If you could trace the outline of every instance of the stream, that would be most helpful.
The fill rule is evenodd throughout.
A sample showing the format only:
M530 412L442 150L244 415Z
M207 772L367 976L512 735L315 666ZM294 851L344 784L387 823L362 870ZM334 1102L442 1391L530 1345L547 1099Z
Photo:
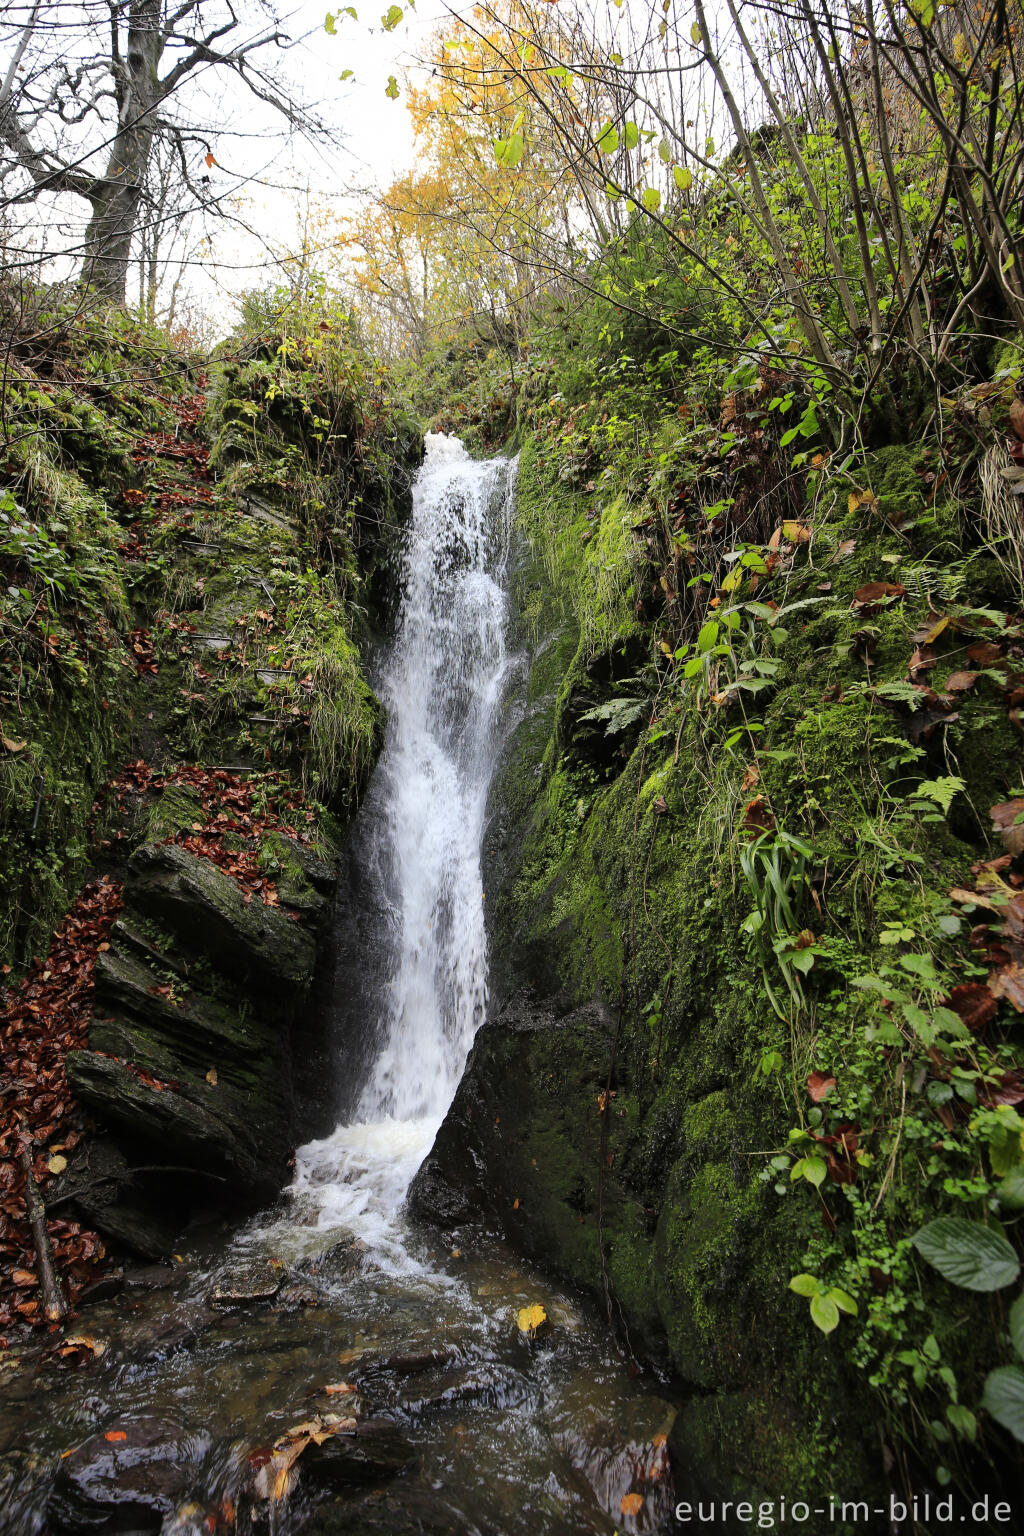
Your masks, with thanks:
M129 1270L122 1293L92 1303L72 1327L85 1342L63 1358L50 1345L15 1359L0 1383L0 1531L18 1536L86 1531L193 1536L219 1532L484 1536L566 1536L670 1529L673 1497L665 1441L673 1410L657 1381L632 1370L590 1304L566 1293L494 1239L473 1238L471 1252L405 1220L405 1192L442 1122L489 1001L481 858L489 780L521 658L507 652L507 584L515 462L471 460L457 439L429 436L406 541L398 629L375 682L390 712L385 750L352 831L350 854L375 991L363 1025L362 1076L350 1078L342 1124L297 1151L293 1183L276 1207L226 1236L222 1226L187 1234L174 1264ZM535 1335L521 1325L520 1311L540 1306L547 1318Z

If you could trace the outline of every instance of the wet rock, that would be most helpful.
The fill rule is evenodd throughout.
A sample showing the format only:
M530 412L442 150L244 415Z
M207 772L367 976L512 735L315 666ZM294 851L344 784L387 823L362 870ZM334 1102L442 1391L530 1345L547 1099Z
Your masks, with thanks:
M72 1536L92 1532L136 1533L140 1536L159 1533L166 1517L172 1514L187 1495L196 1478L197 1469L211 1447L210 1437L169 1419L148 1417L112 1422L104 1431L91 1437L60 1460L47 1512L48 1528L57 1536Z
M111 1300L121 1294L126 1286L122 1270L105 1275L85 1286L79 1295L79 1305L84 1306Z
M447 1373L432 1380L417 1377L413 1386L406 1388L399 1396L397 1402L402 1413L414 1419L427 1413L449 1410L467 1404L496 1409L518 1406L527 1400L530 1390L524 1378L515 1370L492 1364L483 1364L462 1370Z
M303 1479L328 1487L349 1486L392 1478L413 1465L417 1459L416 1449L394 1426L383 1420L366 1420L351 1431L333 1435L320 1445L312 1443L304 1450L300 1463Z
M108 1136L97 1136L90 1143L87 1156L63 1176L60 1188L61 1199L73 1194L76 1208L86 1222L125 1249L145 1259L165 1260L174 1252L184 1219L175 1201L166 1198L148 1199L147 1190L151 1184L149 1176L135 1173L124 1154ZM68 1069L73 1074L76 1064L69 1052Z
M445 1495L417 1486L375 1491L358 1499L350 1499L319 1506L299 1528L302 1536L497 1536L476 1522L470 1522L454 1509Z
M129 1330L127 1340L129 1357L137 1363L166 1359L180 1350L189 1348L209 1327L221 1320L221 1314L198 1302L182 1302L159 1315L157 1319L146 1319L140 1325Z
M301 924L291 922L284 911L255 899L246 902L241 887L212 861L199 858L176 844L144 844L133 857L130 869L129 893L134 906L169 928L193 949L215 961L220 969L250 985L269 988L278 995L310 985L315 959L315 944Z
M123 1287L129 1291L152 1291L166 1288L179 1278L182 1272L180 1266L176 1268L169 1265L130 1266L123 1274Z
M261 1259L252 1259L239 1264L220 1277L210 1292L208 1299L211 1306L223 1308L253 1305L272 1301L281 1290L286 1276L282 1267Z

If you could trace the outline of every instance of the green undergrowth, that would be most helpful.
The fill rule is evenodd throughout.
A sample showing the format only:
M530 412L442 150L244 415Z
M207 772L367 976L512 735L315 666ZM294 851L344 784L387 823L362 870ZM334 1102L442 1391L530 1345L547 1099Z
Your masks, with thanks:
M1002 1285L1014 1279L1024 1170L1024 1050L1012 981L1022 838L1014 829L1014 796L1024 796L1020 706L1024 653L1017 546L1004 535L985 469L1014 398L1020 360L1001 358L992 378L966 382L915 425L883 398L858 435L837 402L763 364L742 378L709 358L628 357L621 337L580 353L580 332L558 344L524 408L518 518L534 552L519 606L538 646L537 670L563 656L545 731L522 734L498 784L522 830L489 903L498 972L581 1002L597 995L622 1015L608 1076L629 1112L613 1168L599 1175L619 1203L648 1212L647 1231L606 1219L602 1259L624 1320L645 1337L657 1315L678 1374L702 1395L685 1450L700 1461L713 1441L720 1468L737 1442L754 1447L732 1472L777 1490L807 1472L816 1488L854 1487L878 1455L859 1423L881 1417L898 1474L975 1487L1016 1453L1012 1415L993 1395L992 1369L1011 1364L1007 1307L1019 1290L955 1286L921 1234L935 1220L956 1219L950 1242L990 1234L1010 1245ZM600 1266L567 1257L563 1267L601 1293ZM567 628L577 649L565 666Z
M106 824L97 793L127 763L142 758L159 770L180 761L283 771L321 804L346 817L353 811L381 747L384 716L363 672L360 647L374 627L386 621L386 588L391 546L405 511L421 440L385 373L364 354L348 315L321 295L299 312L256 296L239 331L209 360L188 354L120 312L81 313L39 292L29 317L8 317L13 338L0 461L0 549L5 587L0 627L2 949L8 964L20 965L48 947L48 936L89 867L118 867L136 832Z

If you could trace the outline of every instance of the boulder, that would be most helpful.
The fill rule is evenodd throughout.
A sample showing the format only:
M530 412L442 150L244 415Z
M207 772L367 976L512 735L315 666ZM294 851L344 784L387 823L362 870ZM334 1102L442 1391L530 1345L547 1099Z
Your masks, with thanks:
M64 1455L60 1461L47 1511L48 1528L57 1536L72 1536L92 1532L131 1532L135 1536L160 1532L167 1517L185 1500L196 1477L197 1469L212 1445L206 1433L190 1431L176 1421L152 1417L117 1420Z
M316 955L315 940L301 924L291 921L285 911L250 896L216 864L173 843L143 844L131 860L128 893L131 904L161 925L166 925L179 940L210 960L218 971L282 1000L311 984Z

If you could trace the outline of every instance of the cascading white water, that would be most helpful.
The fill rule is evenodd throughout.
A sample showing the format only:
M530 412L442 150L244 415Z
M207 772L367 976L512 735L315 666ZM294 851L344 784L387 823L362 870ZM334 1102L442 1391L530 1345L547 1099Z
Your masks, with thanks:
M379 682L389 714L385 749L362 811L361 855L385 894L394 938L390 980L380 1000L376 1061L351 1122L298 1152L293 1195L316 1204L319 1226L345 1225L398 1263L408 1259L392 1227L410 1180L429 1148L453 1095L487 1000L487 966L480 857L497 715L510 665L505 650L506 601L503 585L509 545L514 463L504 459L473 461L458 438L429 434L425 460L414 485L412 518L404 560L404 596L396 639Z

